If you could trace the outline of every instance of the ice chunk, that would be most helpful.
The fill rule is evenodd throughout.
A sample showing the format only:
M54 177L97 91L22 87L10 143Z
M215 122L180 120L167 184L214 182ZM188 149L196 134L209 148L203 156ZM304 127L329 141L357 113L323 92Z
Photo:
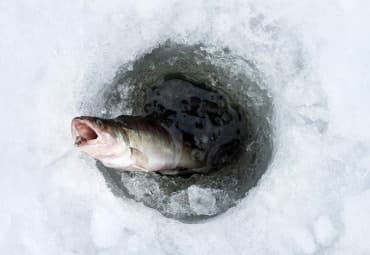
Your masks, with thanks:
M214 195L214 190L213 190L209 188L204 188L204 189L194 185L188 188L189 204L191 209L195 214L200 215L212 215L217 213L216 199Z
M184 190L179 192L178 192L169 197L167 212L171 215L183 216L182 215L186 216L190 215L190 210L189 206L187 193L186 190Z
M157 197L161 195L161 192L159 188L158 182L154 179L146 178L144 174L139 174L134 176L136 177L134 178L129 178L131 179L125 178L123 174L122 177L122 182L125 183L125 186L130 194L139 200L145 199L146 196L151 195Z

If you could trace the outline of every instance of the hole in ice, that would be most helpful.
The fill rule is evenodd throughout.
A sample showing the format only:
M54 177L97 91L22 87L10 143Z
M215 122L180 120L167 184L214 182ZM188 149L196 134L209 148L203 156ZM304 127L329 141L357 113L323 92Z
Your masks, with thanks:
M188 222L194 222L217 215L236 205L258 181L268 167L273 150L271 120L272 116L272 103L253 63L232 54L230 50L200 45L185 45L167 42L132 62L121 66L112 83L103 87L95 96L82 105L88 115L107 117L113 117L123 114L143 115L148 114L158 114L166 117L170 127L178 128L185 137L184 139L195 145L194 157L209 156L209 164L218 169L205 174L193 174L185 178L180 176L167 176L154 173L136 172L119 172L97 163L98 169L103 173L108 185L116 195L128 197L157 210L165 216Z

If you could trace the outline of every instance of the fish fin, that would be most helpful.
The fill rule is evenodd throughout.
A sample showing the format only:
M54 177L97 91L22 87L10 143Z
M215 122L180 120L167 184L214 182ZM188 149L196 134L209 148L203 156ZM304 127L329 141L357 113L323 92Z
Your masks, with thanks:
M146 169L141 167L134 164L130 166L130 170L137 171L150 172Z
M144 166L147 165L149 160L148 159L146 155L139 150L135 148L131 147L130 146L131 154L131 158L132 158L134 162L133 161L133 166L141 170L149 171L147 170L146 170Z

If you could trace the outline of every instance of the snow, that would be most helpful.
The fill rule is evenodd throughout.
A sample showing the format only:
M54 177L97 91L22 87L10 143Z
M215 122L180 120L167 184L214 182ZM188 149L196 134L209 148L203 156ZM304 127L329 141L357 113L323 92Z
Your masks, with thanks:
M0 14L1 125L0 198L0 254L254 254L370 254L369 218L370 210L370 118L368 113L370 90L370 36L366 29L370 7L368 1L294 1L290 0L272 1L169 1L165 0L146 1L1 1ZM109 83L120 65L131 61L168 39L188 44L201 42L221 48L228 47L234 53L253 62L261 72L269 93L274 101L275 113L273 123L275 140L273 161L257 186L235 207L216 217L197 224L186 224L163 216L158 212L130 199L115 197L108 188L103 177L96 168L94 161L72 149L70 134L70 119L77 115L84 99L99 90L99 86ZM194 209L206 214L212 209L213 199L195 188L191 192Z
M332 220L326 215L321 215L316 221L314 224L314 232L317 242L321 245L325 247L329 246L334 240L336 236L336 231L333 226Z

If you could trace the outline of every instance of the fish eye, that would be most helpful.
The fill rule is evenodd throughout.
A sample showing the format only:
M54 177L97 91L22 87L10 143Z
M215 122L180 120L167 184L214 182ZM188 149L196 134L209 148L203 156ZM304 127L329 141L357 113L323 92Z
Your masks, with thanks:
M96 123L99 128L103 128L104 127L104 123L99 119L98 120L97 118Z

